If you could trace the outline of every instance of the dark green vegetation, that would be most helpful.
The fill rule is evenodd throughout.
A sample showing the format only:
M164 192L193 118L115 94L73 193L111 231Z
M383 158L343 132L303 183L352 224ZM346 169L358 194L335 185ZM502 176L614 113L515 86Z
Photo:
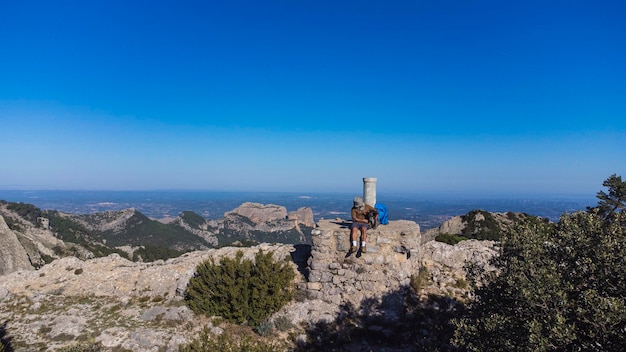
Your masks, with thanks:
M503 227L503 222L498 220L493 213L481 210L474 210L461 217L462 219L467 225L462 231L461 235L468 239L488 240L499 241L504 229L510 227L510 223ZM524 221L539 222L547 224L549 221L546 219L525 214L519 213L508 212L504 215L513 225Z
M165 260L165 259L178 257L184 253L184 251L180 251L166 246L143 245L137 249L133 252L132 261L147 261L149 262L159 260Z
M184 211L180 214L180 218L187 224L191 227L197 229L201 229L202 227L206 222L206 220L202 217L194 212L190 211Z
M57 352L98 352L106 350L99 343L83 342L78 342L62 348L58 349Z
M294 294L293 282L295 275L293 270L287 261L276 262L273 258L273 254L260 251L256 254L254 261L243 259L243 252L238 251L234 259L226 257L221 259L219 265L212 260L205 261L198 266L196 275L189 281L186 292L186 302L190 309L199 314L204 314L208 316L220 316L231 322L256 326L291 300Z
M446 244L454 245L464 240L470 239L464 236L446 233L443 233L436 236L435 240L439 242L448 243Z
M71 244L79 245L92 253L96 257L103 257L115 253L132 260L154 261L160 259L166 259L179 256L186 251L212 247L204 239L185 230L181 227L173 224L163 224L136 211L127 219L123 223L122 227L115 229L109 229L102 231L97 229L102 214L82 215L71 215L52 210L44 211L30 204L0 201L7 205L7 209L16 214L19 218L9 214L2 215L10 229L19 232L25 231L25 221L36 227L40 228L41 224L38 219L45 218L49 220L49 228L55 236L68 244L68 248L53 247L55 254L61 257L77 255L77 248ZM199 224L199 219L205 220L193 212L184 212L183 217L194 224ZM126 252L115 248L119 246L130 246L139 247L133 253L132 259ZM48 262L54 258L45 257L43 261ZM108 214L114 221L116 213Z
M550 223L548 219L523 213L507 212L503 214L499 213L494 213L482 210L473 210L468 213L461 216L461 219L466 226L462 229L460 234L456 234L442 233L436 236L435 240L441 242L453 245L461 241L471 239L499 241L503 233L507 232L511 228L521 223L531 222L533 223L549 225Z
M500 228L498 223L490 212L479 210L474 210L461 217L464 222L468 224L463 230L462 233L463 237L469 238L473 238L481 240L499 240L500 234Z
M42 216L42 211L38 208L33 205L24 203L7 203L7 208L17 213L21 217L32 223L37 224L37 219Z
M107 245L114 246L130 245L137 246L148 246L172 248L183 250L198 248L203 245L208 246L203 239L185 230L180 227L161 223L147 217L139 212L135 211L133 215L126 221L123 233L113 230L108 230L97 234L97 237L106 240Z
M603 186L608 188L608 193L602 191L598 192L596 196L599 200L597 207L587 209L591 212L596 211L598 215L604 217L607 221L612 222L618 221L617 217L622 216L621 220L623 225L624 218L623 217L626 199L626 182L623 182L621 176L613 175L603 182Z
M50 228L56 235L60 239L66 242L78 244L93 253L95 257L101 257L116 253L124 257L128 258L128 254L122 251L105 245L100 241L97 240L96 233L87 229L82 225L71 218L64 215L57 211L43 211L42 216L49 219L49 224ZM60 256L67 256L76 255L71 248L67 251L56 246L55 253Z
M469 274L474 283L481 282L485 284L475 288L475 297L467 305L465 314L455 320L456 330L454 340L456 345L472 351L622 351L626 345L626 243L625 220L626 184L614 175L602 183L610 192L598 192L599 205L586 211L563 215L555 226L529 222L517 226L503 236L500 256L492 262L501 271L498 276L475 267Z

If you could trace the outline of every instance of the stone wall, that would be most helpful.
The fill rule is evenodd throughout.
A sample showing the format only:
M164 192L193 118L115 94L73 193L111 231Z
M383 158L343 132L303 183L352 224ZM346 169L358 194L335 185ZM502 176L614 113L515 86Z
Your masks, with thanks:
M419 225L414 222L402 220L392 221L387 225L381 225L376 229L368 229L367 253L355 253L348 255L350 244L350 234L349 223L342 220L321 220L313 231L311 253L308 263L308 281L305 286L308 299L319 300L336 305L350 303L357 306L365 299L375 299L408 286L412 274L418 272L420 265L420 247L421 237Z

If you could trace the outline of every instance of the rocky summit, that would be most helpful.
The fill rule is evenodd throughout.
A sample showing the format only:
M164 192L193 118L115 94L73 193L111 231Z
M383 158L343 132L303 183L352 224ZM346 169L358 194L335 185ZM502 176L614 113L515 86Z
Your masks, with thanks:
M468 261L485 262L498 251L493 241L464 241L454 246L423 240L419 225L413 222L398 220L368 231L368 253L349 253L349 230L347 220L320 220L311 232L311 244L262 244L247 248L228 247L189 252L175 258L150 262L132 262L116 254L94 259L71 257L57 259L35 270L17 261L11 263L13 271L0 278L0 331L4 331L3 341L8 341L14 350L52 351L79 341L95 341L107 350L152 351L175 351L205 327L219 334L226 327L213 320L197 316L184 305L184 294L187 283L194 274L198 264L210 258L217 260L224 256L234 256L238 250L251 260L258 251L273 252L276 259L289 258L296 277L297 298L273 316L288 320L294 326L295 344L307 342L306 327L336 321L345 313L346 307L362 307L368 301L368 314L377 319L370 327L371 331L385 333L387 324L400 324L406 315L406 297L410 295L416 277L425 273L427 277L419 289L423 292L436 292L453 297L462 297L465 288L457 283L464 278L463 265ZM5 236L7 227L0 219L0 231Z

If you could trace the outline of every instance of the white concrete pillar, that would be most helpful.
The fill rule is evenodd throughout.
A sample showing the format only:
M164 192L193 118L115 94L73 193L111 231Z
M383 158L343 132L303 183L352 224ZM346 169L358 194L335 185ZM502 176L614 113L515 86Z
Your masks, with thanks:
M364 203L373 206L376 204L376 184L377 178L363 178L363 195Z

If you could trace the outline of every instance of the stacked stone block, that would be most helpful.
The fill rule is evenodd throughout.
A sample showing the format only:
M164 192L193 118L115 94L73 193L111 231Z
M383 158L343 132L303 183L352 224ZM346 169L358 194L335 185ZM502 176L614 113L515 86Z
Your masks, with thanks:
M409 286L411 276L418 272L420 265L419 249L421 238L419 225L411 221L392 221L387 225L382 225L375 229L368 230L367 244L368 252L360 255L356 253L348 255L350 240L349 222L341 220L321 220L313 232L311 254L308 263L309 272L306 290L309 299L318 299L337 305L348 303L358 306L364 299L379 298L387 294Z

